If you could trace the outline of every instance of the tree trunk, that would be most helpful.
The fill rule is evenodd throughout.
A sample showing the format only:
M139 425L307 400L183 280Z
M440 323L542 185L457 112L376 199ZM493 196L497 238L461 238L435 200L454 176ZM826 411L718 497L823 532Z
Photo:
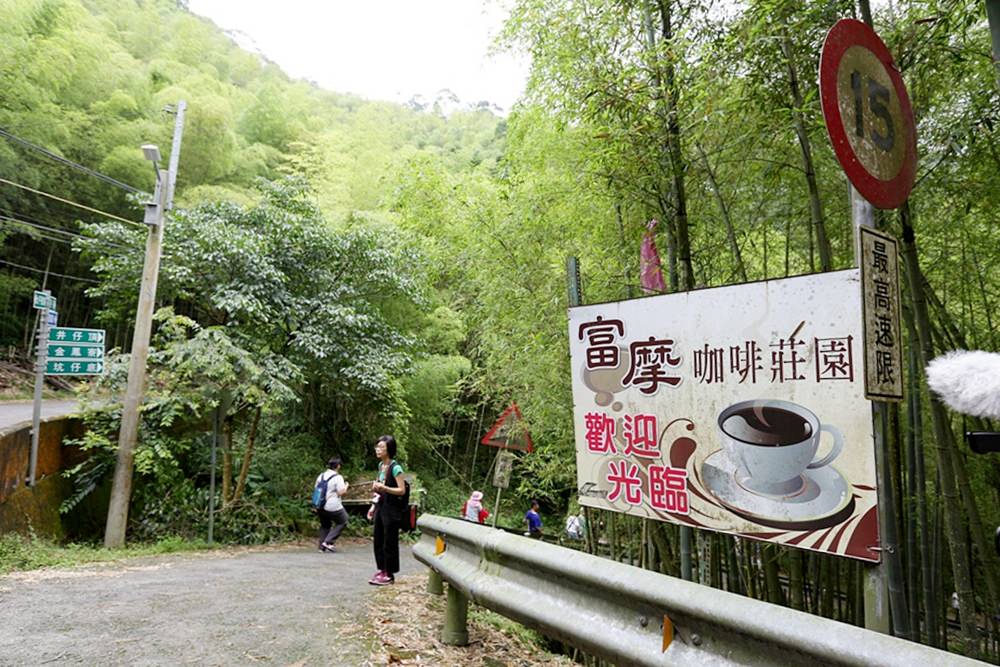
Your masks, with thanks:
M773 604L779 605L783 604L782 594L778 572L778 548L773 544L765 544L762 549L762 556L764 568L765 579L766 597L767 601Z
M675 217L681 289L690 290L694 288L694 277L691 256L685 180L684 176L687 166L682 153L678 105L680 96L676 76L675 66L672 59L661 60L657 58L658 71L662 66L663 78L661 90L666 107L668 148L676 213ZM661 23L661 39L665 43L673 47L672 5L670 0L657 0Z
M753 542L744 542L743 546L744 566L744 570L747 582L747 592L750 597L755 599L759 599L756 574L757 568L754 566L752 554L757 544Z
M954 578L960 606L960 620L962 628L961 643L962 653L970 657L978 657L978 640L976 626L975 605L970 572L962 550L962 518L960 510L960 493L957 487L952 454L954 446L950 427L944 407L932 393L930 400L931 414L935 437L935 449L940 477L944 516L944 526ZM918 337L920 342L920 366L924 368L933 356L933 351L930 334L930 322L921 281L914 230L911 223L908 201L900 211L900 218L903 228L903 252Z
M789 550L789 595L790 605L794 610L804 611L803 598L803 576L802 555L799 550L793 548Z
M910 343L908 352L909 360L909 385L908 392L910 431L912 435L914 450L914 465L912 469L916 515L920 538L920 565L924 612L924 637L932 646L937 645L937 618L934 601L932 558L933 550L933 537L927 515L927 486L926 482L920 380L922 374L917 362L918 356L917 346L918 342L912 308L904 307L902 311Z
M696 143L699 154L704 164L709 185L719 208L726 230L727 239L733 259L736 265L736 274L743 283L748 282L748 277L737 240L733 224L727 207L706 154L701 145Z
M232 458L232 417L227 415L223 421L223 431L221 441L223 462L221 476L221 489L222 509L226 508L230 502L231 498L232 476L233 463Z
M901 505L900 486L898 479L898 428L892 428L892 417L894 405L888 406L883 404L876 428L880 428L883 435L879 464L883 472L881 483L888 485L885 493L886 505L883 509L886 525L879 528L883 533L883 547L888 549L885 556L893 635L910 640L909 613L907 609L902 561L900 552L900 524L898 518L898 509Z
M746 590L742 583L742 579L740 575L740 568L737 556L738 543L736 537L727 534L723 539L727 540L729 547L725 551L727 575L726 580L727 590L734 593L746 595Z
M261 407L257 406L250 427L240 471L233 497L233 503L237 503L241 500L245 487L248 474L254 451L254 447L260 419L261 415Z
M623 254L623 278L626 288L626 298L631 300L634 296L634 287L630 271L632 252L626 239L624 222L622 212L622 208L620 202L615 205L617 225L618 223L619 240Z
M820 271L825 272L832 270L832 250L826 233L823 213L811 150L811 146L803 115L801 111L805 104L799 85L799 81L793 58L791 44L783 28L781 36L781 48L785 57L789 84L791 91L793 104L792 113L795 131L802 154L802 160L809 192L810 214L813 229L815 233L820 259Z
M911 339L909 352L908 387L909 399L906 441L906 500L903 506L905 518L906 533L906 551L905 555L907 590L908 595L907 600L910 617L910 624L912 639L919 642L921 637L919 607L918 578L917 527L915 506L917 501L916 446L916 435L913 422L913 394L917 390L914 379L916 368Z

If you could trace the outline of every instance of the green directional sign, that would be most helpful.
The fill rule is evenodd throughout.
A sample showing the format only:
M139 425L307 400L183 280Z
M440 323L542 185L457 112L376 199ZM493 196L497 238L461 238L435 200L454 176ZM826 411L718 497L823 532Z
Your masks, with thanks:
M69 344L77 346L98 346L103 347L105 342L106 334L105 330L65 327L53 327L49 330L48 341L51 343L60 343Z
M69 343L55 343L49 342L47 348L47 355L49 360L69 359L76 360L103 360L105 353L103 346L86 346Z
M46 362L46 375L95 375L102 374L104 369L104 364L103 359L94 361L67 359L69 360L55 360L51 359Z
M35 290L33 293L33 307L36 309L44 309L48 308L48 299L49 295L42 291Z

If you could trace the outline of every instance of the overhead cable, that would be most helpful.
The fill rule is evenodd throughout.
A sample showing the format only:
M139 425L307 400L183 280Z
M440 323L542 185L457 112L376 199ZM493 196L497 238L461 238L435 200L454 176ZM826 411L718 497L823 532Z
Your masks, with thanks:
M146 226L142 223L128 219L66 199L53 194L41 191L0 177L0 182L15 187L82 209L121 222L142 227Z
M100 281L88 278L57 273L18 264L0 259L0 263L21 269L63 278L84 282L99 284Z
M124 190L137 194L148 194L125 183L61 156L31 142L21 138L0 127L0 136L4 137L23 146L35 151L55 161L68 166L85 173Z
M0 214L0 223L6 223L34 228L46 232L61 234L72 238L85 240L94 242L108 246L125 250L137 251L141 249L136 246L129 246L101 239L86 236L78 233L38 224ZM73 241L68 238L64 238L49 236L43 233L38 233L40 237L47 239L71 244Z

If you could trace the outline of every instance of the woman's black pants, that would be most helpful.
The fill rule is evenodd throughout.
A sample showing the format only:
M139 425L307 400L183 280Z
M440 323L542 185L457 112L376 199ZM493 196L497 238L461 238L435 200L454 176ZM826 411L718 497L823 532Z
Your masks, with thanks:
M399 571L399 534L401 522L397 521L386 520L381 511L376 511L374 518L374 551L377 569L388 573L392 575Z

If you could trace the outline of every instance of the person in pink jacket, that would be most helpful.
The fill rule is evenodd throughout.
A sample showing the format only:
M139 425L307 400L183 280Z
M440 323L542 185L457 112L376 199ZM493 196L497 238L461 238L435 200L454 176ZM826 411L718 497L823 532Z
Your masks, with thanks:
M473 491L470 497L463 505L461 511L461 517L466 520L483 524L490 513L482 505L483 493L479 491Z

